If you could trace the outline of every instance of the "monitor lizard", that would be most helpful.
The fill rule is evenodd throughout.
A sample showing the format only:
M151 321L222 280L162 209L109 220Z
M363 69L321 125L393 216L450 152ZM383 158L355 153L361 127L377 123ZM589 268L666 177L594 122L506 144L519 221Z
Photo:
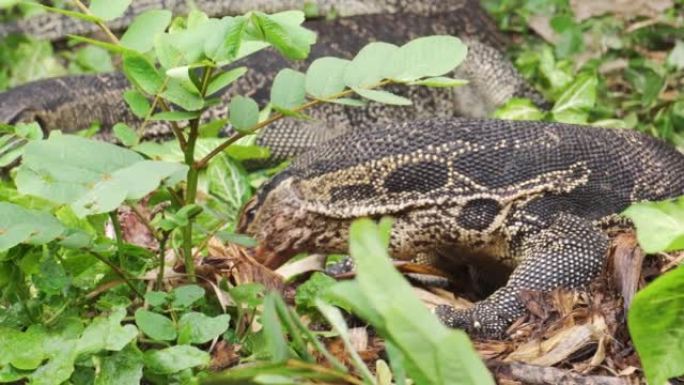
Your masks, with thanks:
M381 125L372 129L352 130L304 154L262 187L241 214L239 230L259 240L262 259L272 266L277 266L298 252L346 253L349 224L354 218L392 216L395 220L389 247L391 257L432 266L469 266L478 269L504 268L513 269L507 283L469 310L457 310L447 306L439 306L435 311L447 325L490 337L500 337L511 322L526 312L520 294L526 290L547 292L559 287L577 288L589 283L601 270L609 245L605 230L629 223L617 215L632 203L644 200L662 200L684 194L684 155L662 141L635 131L541 122L441 118Z

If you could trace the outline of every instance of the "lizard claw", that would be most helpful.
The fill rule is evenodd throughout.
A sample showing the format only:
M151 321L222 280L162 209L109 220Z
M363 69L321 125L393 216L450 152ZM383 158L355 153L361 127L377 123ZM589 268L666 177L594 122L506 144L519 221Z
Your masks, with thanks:
M436 307L434 311L438 318L448 327L462 329L471 335L498 339L503 337L510 322L497 312L492 306L485 303L480 303L469 309L456 309L447 305L440 305Z

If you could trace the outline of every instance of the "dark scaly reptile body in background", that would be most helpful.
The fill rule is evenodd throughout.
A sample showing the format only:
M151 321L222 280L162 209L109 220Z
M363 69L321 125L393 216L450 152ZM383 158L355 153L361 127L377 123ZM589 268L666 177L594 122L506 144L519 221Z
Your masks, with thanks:
M442 12L460 8L463 0L422 0L418 1L408 0L133 0L123 16L107 23L112 30L121 30L126 28L139 13L154 9L164 9L172 11L176 15L188 13L192 8L188 3L194 3L196 7L213 17L241 15L254 10L271 13L295 9L303 9L308 5L314 7L319 15L351 16L369 14L380 14L404 12L412 12L424 14ZM26 34L40 39L57 40L63 39L68 35L91 34L98 31L98 27L94 24L56 13L45 13L26 19L0 24L0 39L12 34Z
M558 287L576 288L588 284L601 269L609 242L603 230L631 203L643 200L660 200L684 194L684 156L668 145L649 136L629 130L618 130L553 123L455 119L430 120L390 124L344 134L296 159L287 169L263 186L242 214L240 229L258 240L275 266L297 252L346 252L349 224L354 218L390 215L395 218L389 253L395 258L441 266L467 266L482 271L497 265L514 269L506 285L468 311L439 306L436 313L449 325L490 336L500 336L511 322L525 312L519 294L524 290L549 291Z
M306 122L290 119L281 120L263 130L257 143L271 148L274 161L289 158L354 127L363 129L377 123L409 120L439 116L460 116L483 117L512 96L529 97L542 105L544 100L526 84L503 54L506 42L476 0L451 1L456 10L449 12L400 13L355 16L331 21L316 20L307 22L306 26L318 32L319 37L307 63L318 57L331 56L350 58L369 41L383 41L400 44L416 37L435 34L449 34L461 37L469 47L468 57L454 75L470 80L469 86L453 89L430 89L422 87L394 87L394 91L412 99L415 105L411 107L391 107L373 103L364 108L352 108L339 105L323 105L308 111L315 120ZM0 121L12 122L38 120L46 130L57 129L72 131L87 128L94 120L101 123L105 138L115 122L124 122L134 126L140 123L123 102L122 94L129 86L123 74L112 74L71 76L44 80L21 86L0 95ZM267 101L272 80L278 70L290 66L305 69L305 64L289 62L270 49L248 57L239 65L248 65L250 71L232 86L224 96L238 94L251 95L263 106ZM168 126L158 123L152 123L147 126L147 135L169 134ZM225 103L210 112L215 118L224 116L227 109Z

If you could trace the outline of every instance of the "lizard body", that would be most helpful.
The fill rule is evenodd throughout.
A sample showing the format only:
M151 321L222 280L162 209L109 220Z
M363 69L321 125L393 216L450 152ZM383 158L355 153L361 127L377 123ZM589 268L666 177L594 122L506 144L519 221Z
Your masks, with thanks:
M525 290L549 291L558 287L577 288L590 282L601 269L608 246L608 239L600 226L635 201L665 199L684 194L684 156L665 143L638 132L542 122L453 119L434 119L377 126L369 130L354 130L304 154L264 186L242 214L240 229L257 238L273 264L279 264L295 253L303 251L336 253L347 251L348 226L354 218L390 216L395 218L389 252L395 258L429 264L486 268L493 265L513 269L507 284L467 312L441 306L436 312L449 325L492 336L500 335L511 322L525 312L519 294Z

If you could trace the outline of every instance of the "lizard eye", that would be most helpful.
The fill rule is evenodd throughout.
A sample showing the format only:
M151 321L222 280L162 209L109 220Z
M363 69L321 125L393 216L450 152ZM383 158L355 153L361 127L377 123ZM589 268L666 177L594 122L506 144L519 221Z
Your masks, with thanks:
M240 233L244 233L247 229L247 228L253 221L256 215L258 207L257 202L255 198L247 202L243 209L238 221L237 231Z

